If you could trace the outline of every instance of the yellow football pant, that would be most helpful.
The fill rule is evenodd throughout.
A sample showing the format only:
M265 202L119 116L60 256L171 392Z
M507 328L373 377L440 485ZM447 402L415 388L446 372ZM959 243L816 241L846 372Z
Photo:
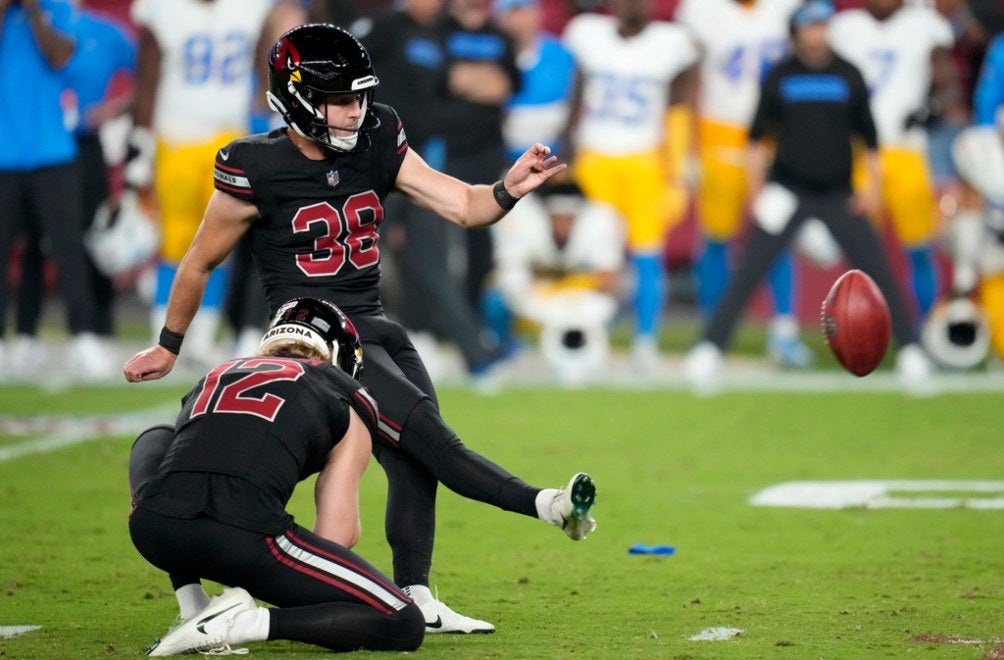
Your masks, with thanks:
M241 135L237 133L223 133L210 141L198 144L173 145L162 141L158 141L155 163L154 187L158 204L162 229L162 259L166 262L178 264L187 251L201 222L210 198L214 191L214 165L217 150Z
M879 151L882 176L882 203L896 235L907 248L915 247L929 243L934 235L937 216L934 188L925 154L920 151L898 148L884 148ZM863 158L856 158L854 170L854 185L856 189L863 189L869 184L867 172Z
M747 192L747 180L745 164L745 151L748 141L748 133L745 129L702 119L698 127L701 178L697 199L698 205L697 212L698 222L705 235L714 242L726 242L736 236L742 226L744 202Z
M685 192L678 187L667 185L664 159L658 150L622 156L609 156L582 149L574 159L574 177L588 199L609 204L621 214L625 222L629 250L636 253L661 252L668 230L682 218L682 210L686 202Z

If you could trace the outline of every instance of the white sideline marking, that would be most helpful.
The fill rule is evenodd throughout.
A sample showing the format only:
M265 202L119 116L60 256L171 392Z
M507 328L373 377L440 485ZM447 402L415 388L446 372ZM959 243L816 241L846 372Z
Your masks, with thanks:
M863 508L872 509L906 508L915 509L934 509L965 508L985 510L1004 510L1004 481L884 480L860 480L856 481L818 481L790 482L773 485L757 493L748 502L754 506L766 506L829 509ZM955 495L940 497L930 495L937 492L972 493L971 497ZM911 492L924 495L909 496Z
M8 626L0 626L0 638L5 639L10 639L41 628L41 626L35 625L12 625Z
M49 416L15 417L0 416L0 432L10 435L32 435L45 434L44 436L0 448L0 463L30 454L47 452L113 435L126 435L139 432L157 423L173 422L177 409L175 403L126 414L78 417L74 416Z
M688 638L692 641L723 641L735 638L745 631L743 629L720 627L712 627L704 630Z

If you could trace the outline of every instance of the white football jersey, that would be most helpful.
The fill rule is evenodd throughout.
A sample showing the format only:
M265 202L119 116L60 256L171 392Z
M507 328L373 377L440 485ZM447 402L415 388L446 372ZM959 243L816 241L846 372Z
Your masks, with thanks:
M934 10L918 6L905 6L882 22L861 8L840 12L832 19L829 28L829 37L834 50L860 69L869 87L872 110L881 144L923 146L921 131L907 131L908 116L924 107L931 82L931 53L935 48L953 46L954 40L951 25Z
M619 35L615 17L586 13L575 17L565 29L563 40L575 59L582 78L582 111L577 128L576 143L580 147L611 155L622 155L651 150L662 143L670 83L680 73L696 62L698 54L695 46L683 28L675 24L657 21L649 23L639 35L625 39Z
M163 139L176 143L205 141L224 131L247 131L252 100L255 48L271 4L271 0L134 0L130 14L135 23L150 30L156 39L161 51L161 69L154 114L154 130Z
M701 50L699 112L701 116L720 123L747 128L751 121L759 98L761 81L768 68L784 55L787 49L789 17L802 0L757 0L754 4L745 6L734 0L682 0L675 19L691 31Z

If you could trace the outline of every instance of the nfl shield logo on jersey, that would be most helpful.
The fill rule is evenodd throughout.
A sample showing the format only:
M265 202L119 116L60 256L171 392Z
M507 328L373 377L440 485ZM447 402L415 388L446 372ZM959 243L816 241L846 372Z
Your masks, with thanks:
M332 187L338 186L339 181L339 175L338 171L334 170L329 170L326 175L327 184Z

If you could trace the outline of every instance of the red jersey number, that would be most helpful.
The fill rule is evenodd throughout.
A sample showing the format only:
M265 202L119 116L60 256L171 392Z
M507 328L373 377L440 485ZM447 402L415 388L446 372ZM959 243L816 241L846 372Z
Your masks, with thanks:
M383 209L378 196L372 191L353 195L346 199L340 212L326 202L300 208L292 219L292 228L294 233L317 231L313 225L320 225L321 233L314 240L314 251L308 254L296 254L297 267L308 277L332 276L339 273L347 262L359 270L374 265L379 261L378 236L376 229L383 217Z
M303 365L297 361L269 358L243 358L225 363L212 370L207 376L194 405L190 420L209 412L216 413L249 414L260 417L271 423L286 400L269 392L257 397L247 394L252 389L277 381L295 381L305 374ZM220 381L223 374L235 369L249 370L247 374L221 388Z

